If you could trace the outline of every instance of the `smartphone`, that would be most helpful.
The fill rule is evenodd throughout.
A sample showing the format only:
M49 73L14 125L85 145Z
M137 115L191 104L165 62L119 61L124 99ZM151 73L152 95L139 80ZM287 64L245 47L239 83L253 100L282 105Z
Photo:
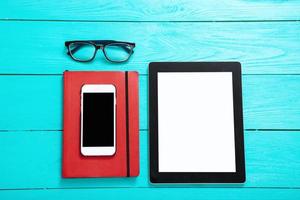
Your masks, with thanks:
M116 115L116 89L114 85L110 84L84 84L81 89L81 151L82 155L87 156L111 156L115 154L116 150L116 125L115 121Z

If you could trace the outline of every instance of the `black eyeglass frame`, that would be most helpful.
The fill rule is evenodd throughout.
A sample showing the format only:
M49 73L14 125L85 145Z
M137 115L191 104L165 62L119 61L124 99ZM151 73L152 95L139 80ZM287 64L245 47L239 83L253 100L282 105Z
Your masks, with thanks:
M74 40L72 41L66 41L65 44L68 50L67 54L74 60L80 62L88 62L92 61L95 57L99 49L102 49L102 51L105 57L108 61L116 63L120 63L128 61L132 54L134 53L133 48L135 47L135 43L119 41L111 40ZM80 43L93 45L95 48L94 54L93 55L90 59L86 60L81 60L74 57L71 48L70 50L70 45L74 43ZM129 54L127 59L119 61L113 60L112 60L108 57L106 52L105 49L106 46L113 45L111 44L118 45L118 44L126 50L128 54ZM130 49L126 47L127 46L131 47L130 48Z

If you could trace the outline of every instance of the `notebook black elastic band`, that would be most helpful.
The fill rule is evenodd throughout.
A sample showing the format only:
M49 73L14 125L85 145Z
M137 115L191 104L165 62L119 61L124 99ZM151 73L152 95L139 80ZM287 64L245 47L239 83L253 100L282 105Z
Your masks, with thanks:
M126 152L127 156L126 154L127 162L127 177L131 176L130 175L130 154L129 137L129 105L128 88L128 71L126 71L125 74L125 92L126 98L125 96L126 100Z

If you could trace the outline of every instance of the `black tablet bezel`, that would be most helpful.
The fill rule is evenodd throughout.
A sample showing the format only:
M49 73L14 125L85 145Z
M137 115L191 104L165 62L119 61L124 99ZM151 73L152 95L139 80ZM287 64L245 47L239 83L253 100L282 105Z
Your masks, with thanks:
M241 183L245 182L245 169L244 146L243 121L242 100L241 75L241 66L239 62L153 62L149 64L149 123L150 167L150 181L153 183ZM160 172L158 170L158 115L157 74L159 72L232 72L233 86L234 119L235 141L236 171L235 173L227 172Z

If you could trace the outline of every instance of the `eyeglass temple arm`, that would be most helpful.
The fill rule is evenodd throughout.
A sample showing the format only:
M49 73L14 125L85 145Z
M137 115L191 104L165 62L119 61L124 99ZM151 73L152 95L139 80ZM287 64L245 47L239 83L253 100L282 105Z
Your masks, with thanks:
M76 45L73 49L68 48L69 50L67 53L69 56L71 52L73 55L75 53L79 50L81 50L79 49L83 46L78 44L77 43L77 47ZM70 52L69 53L69 51L70 51Z
M83 44L76 44L76 46L72 49L68 49L71 51L69 52L66 53L69 55L70 55L70 52L73 54L75 53L83 47ZM129 46L124 46L120 44L118 44L116 43L115 45L119 46L128 53L133 53L134 51L129 48L127 47ZM95 43L100 44L102 43L99 43L95 41ZM107 42L113 42L108 40L107 40ZM104 39L103 41L105 41Z

